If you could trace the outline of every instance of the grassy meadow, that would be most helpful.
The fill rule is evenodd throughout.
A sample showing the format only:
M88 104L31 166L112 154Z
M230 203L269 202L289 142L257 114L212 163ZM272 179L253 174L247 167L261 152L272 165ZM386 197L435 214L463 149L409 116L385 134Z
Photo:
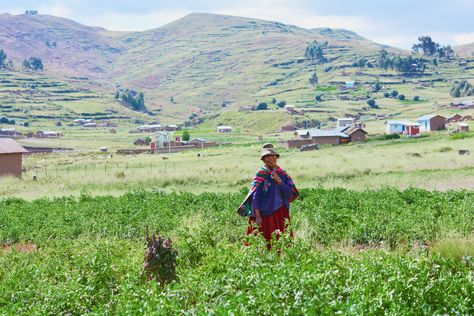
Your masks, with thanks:
M259 157L260 148L263 142L271 141L278 147L278 139L292 137L287 134L266 135L260 142L256 136L246 135L225 136L209 132L192 132L194 137L204 137L222 142L232 140L232 144L207 149L160 155L145 154L135 155L116 155L113 148L130 147L134 137L126 133L110 134L106 129L104 133L105 140L95 131L89 131L90 135L86 137L79 137L72 132L70 136L53 140L41 140L47 144L62 147L76 147L87 143L89 147L69 152L26 156L24 163L25 172L22 179L4 178L0 181L0 195L5 196L15 196L30 199L46 196L78 195L84 191L94 195L114 194L119 195L134 189L157 189L169 192L175 191L199 193L206 192L236 192L249 184L256 170L261 164ZM415 187L431 190L474 189L474 164L471 156L458 154L459 149L474 149L474 136L473 132L462 134L462 139L456 139L446 131L414 139L382 140L373 139L365 143L355 143L339 146L323 146L320 151L306 152L278 148L281 153L280 163L292 176L300 188L323 187L327 188L338 187L356 190L373 189L384 187L404 188ZM108 144L112 153L98 153L98 147ZM84 136L88 131L76 130ZM35 175L38 181L32 180Z

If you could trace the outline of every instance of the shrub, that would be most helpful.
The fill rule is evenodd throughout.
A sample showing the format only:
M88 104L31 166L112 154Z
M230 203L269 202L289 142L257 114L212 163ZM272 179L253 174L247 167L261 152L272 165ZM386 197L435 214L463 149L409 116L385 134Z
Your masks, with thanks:
M414 96L413 100L415 101L419 101L420 97L418 96Z
M268 106L269 105L265 102L259 102L257 105L256 109L259 110L267 110Z
M383 138L387 140L394 139L399 139L402 137L398 134L394 133L395 134L390 134L384 135L384 137Z
M286 105L286 101L282 100L280 101L278 101L276 105L280 108L282 108Z
M449 152L453 150L452 147L446 146L444 147L442 147L437 151L442 152Z
M390 97L390 93L389 92L385 92L384 95L385 98L389 98Z
M401 94L398 96L399 101L400 100L405 100L405 95Z
M397 97L398 95L398 91L397 90L393 90L391 93L392 98L393 97Z

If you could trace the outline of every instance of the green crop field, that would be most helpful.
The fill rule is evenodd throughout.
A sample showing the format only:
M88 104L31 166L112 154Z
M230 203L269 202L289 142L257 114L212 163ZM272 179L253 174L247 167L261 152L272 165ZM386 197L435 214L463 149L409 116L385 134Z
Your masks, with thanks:
M305 189L293 207L292 228L295 233L294 241L284 238L273 245L281 252L267 251L262 238L249 237L250 246L243 245L246 222L235 213L235 208L245 194L165 194L154 191L139 191L118 197L92 197L86 193L77 198L39 199L29 202L14 197L0 201L0 237L5 245L0 254L0 308L4 314L168 314L173 313L204 314L339 314L473 314L473 294L472 270L474 250L472 244L474 197L472 192L462 191L441 193L414 189L403 191L391 189L357 192L340 189ZM177 279L170 284L160 286L141 277L145 224L172 239L178 254L176 263Z

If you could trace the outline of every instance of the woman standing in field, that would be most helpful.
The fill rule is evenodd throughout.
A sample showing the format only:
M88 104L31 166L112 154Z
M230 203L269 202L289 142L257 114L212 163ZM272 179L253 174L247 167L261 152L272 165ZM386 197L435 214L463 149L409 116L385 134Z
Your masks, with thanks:
M279 234L285 232L290 219L289 211L290 207L290 203L298 197L298 192L291 178L286 171L277 165L277 161L280 156L273 148L272 144L265 144L262 150L261 159L265 165L259 169L251 185L249 192L243 202L238 209L238 213L243 216L249 216L249 224L246 234L256 233L255 223L258 225L258 230L268 242L267 247L270 248L270 241L274 232L278 240ZM292 236L292 231L289 235Z

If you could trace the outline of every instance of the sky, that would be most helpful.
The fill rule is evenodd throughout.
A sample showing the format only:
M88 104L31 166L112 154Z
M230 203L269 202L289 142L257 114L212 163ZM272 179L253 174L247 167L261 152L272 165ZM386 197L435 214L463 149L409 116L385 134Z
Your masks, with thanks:
M307 28L323 27L342 28L354 31L360 35L376 42L409 50L419 35L430 35L435 41L445 45L458 45L474 42L474 0L304 0L237 0L229 1L207 0L137 0L133 1L117 0L0 0L0 13L21 14L27 9L36 9L41 14L55 15L71 19L90 26L100 26L109 30L130 31L139 31L158 27L194 12L201 12L234 15L275 21Z

